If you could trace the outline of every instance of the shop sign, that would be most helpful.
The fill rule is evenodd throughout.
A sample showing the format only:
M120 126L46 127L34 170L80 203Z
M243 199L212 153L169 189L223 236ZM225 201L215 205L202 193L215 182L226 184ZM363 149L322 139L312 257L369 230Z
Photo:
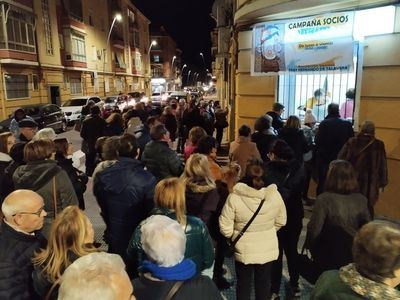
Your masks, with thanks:
M340 12L297 19L284 20L273 22L268 22L255 25L253 32L252 65L251 66L252 75L267 75L271 73L284 72L299 72L322 71L328 72L345 71L351 71L353 67L354 41L353 34L354 12Z

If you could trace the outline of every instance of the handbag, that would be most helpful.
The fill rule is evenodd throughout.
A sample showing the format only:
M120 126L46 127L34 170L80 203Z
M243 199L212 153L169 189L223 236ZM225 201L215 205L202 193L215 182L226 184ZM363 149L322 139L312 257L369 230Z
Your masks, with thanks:
M230 238L227 242L228 246L225 251L225 256L227 257L231 257L234 255L235 251L235 246L239 240L243 235L251 224L255 218L258 214L262 207L265 201L265 199L263 199L251 218L247 223L242 229L238 235L233 241Z

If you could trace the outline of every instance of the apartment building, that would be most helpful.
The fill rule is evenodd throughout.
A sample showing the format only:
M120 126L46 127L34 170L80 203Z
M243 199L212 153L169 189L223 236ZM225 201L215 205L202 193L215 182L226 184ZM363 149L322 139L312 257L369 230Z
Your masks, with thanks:
M150 72L149 59L147 51L149 43L149 20L127 0L55 0L0 0L0 119L4 119L18 107L31 104L46 103L61 104L70 98L85 95L107 96L130 91L150 92ZM113 20L115 22L107 44L107 40ZM119 23L115 18L117 13L122 17Z

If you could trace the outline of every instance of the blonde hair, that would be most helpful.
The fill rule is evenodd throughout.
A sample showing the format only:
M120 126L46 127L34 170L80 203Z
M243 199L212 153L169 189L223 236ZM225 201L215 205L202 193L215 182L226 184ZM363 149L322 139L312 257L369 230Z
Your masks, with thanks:
M216 186L211 174L211 173L207 156L202 154L196 153L190 156L186 163L184 171L182 178L186 184L195 183L206 183L206 187L207 186L211 188L215 188Z
M174 210L178 222L182 225L186 225L186 214L185 191L185 185L183 181L178 178L168 178L163 180L162 180L156 185L154 198L157 206L169 209Z
M205 130L201 127L197 126L190 129L189 134L189 140L192 144L193 145L197 145L198 141L202 138L206 136L207 136L207 134Z
M85 244L85 240L88 235L88 225L90 221L82 211L76 206L68 206L58 215L52 224L49 237L48 243L46 248L41 250L33 256L33 261L34 265L41 266L42 271L51 282L55 282L59 278L60 278L63 272L72 262L70 261L68 253L69 251L79 257L98 251L90 244Z

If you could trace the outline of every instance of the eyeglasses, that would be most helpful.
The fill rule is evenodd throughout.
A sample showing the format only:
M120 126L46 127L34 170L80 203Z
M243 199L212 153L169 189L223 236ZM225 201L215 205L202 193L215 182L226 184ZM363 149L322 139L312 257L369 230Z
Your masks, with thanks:
M19 212L15 214L12 215L13 217L17 215L18 214L30 214L35 215L39 217L40 217L41 213L43 212L45 207L44 206L42 207L36 212Z

